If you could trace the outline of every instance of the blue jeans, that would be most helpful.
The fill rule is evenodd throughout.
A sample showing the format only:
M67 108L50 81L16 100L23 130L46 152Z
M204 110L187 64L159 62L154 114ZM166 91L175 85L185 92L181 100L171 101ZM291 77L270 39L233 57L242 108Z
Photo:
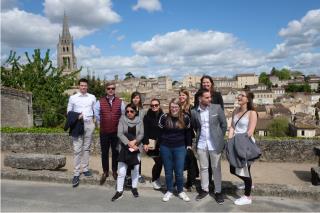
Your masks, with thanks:
M175 174L175 179L178 193L182 192L183 190L183 175L185 158L186 154L186 150L185 146L178 147L172 148L162 145L160 145L160 153L163 163L165 171L165 176L167 188L167 191L172 192L173 192L173 170Z

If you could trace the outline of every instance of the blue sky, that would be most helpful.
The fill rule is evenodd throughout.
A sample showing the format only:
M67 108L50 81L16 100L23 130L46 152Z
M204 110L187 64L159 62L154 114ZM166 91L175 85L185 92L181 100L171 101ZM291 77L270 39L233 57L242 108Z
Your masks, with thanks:
M115 74L122 76L129 71L138 76L144 75L150 77L162 75L169 75L174 79L180 79L187 74L201 75L205 73L214 76L231 76L240 73L269 71L272 67L282 68L284 67L305 72L306 74L320 73L320 0L268 0L262 1L248 0L110 0L5 0L1 2L1 61L5 60L11 48L21 54L25 51L31 51L35 48L51 49L52 59L56 62L56 45L58 41L58 36L62 29L63 10L67 12L71 33L74 37L78 67L83 66L82 74L86 75L88 69L94 72L102 78L112 79Z

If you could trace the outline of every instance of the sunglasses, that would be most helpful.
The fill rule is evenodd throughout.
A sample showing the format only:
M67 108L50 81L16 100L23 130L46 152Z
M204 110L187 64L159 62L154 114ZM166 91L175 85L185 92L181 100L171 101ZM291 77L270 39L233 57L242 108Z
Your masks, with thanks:
M150 106L151 108L155 107L159 107L159 104L151 104Z
M133 110L127 110L126 113L132 113L132 114L136 112Z
M117 88L113 87L111 88L107 88L107 90L115 90Z

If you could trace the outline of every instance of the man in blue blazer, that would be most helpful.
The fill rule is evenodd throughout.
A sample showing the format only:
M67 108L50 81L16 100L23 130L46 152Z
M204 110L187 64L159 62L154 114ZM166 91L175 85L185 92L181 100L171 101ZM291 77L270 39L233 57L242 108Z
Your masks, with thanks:
M208 170L209 164L209 159L211 160L212 170L214 178L215 192L215 199L217 203L221 204L225 203L221 191L221 155L224 149L225 145L224 136L227 129L227 124L225 116L223 111L220 105L216 104L211 104L211 95L209 90L205 89L199 89L199 106L193 109L191 112L192 125L196 132L196 144L197 152L199 157L200 165L201 189L200 193L197 195L196 200L200 200L206 197L209 193L209 174Z

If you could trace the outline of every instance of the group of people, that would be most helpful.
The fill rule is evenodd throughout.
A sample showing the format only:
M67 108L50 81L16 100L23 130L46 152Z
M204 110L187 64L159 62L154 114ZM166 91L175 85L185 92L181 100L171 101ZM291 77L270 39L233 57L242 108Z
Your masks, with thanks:
M100 142L103 173L100 180L101 186L109 175L109 150L111 145L112 155L112 176L117 181L116 192L111 200L115 201L123 197L124 185L127 178L131 174L131 191L134 197L139 197L138 188L138 183L141 177L141 152L144 152L153 159L154 163L152 170L152 184L155 190L161 189L160 177L163 166L165 173L166 192L161 200L168 202L176 189L179 198L187 202L191 200L184 191L184 187L189 188L195 184L197 169L193 168L189 170L186 184L184 184L184 169L189 161L185 158L195 151L198 157L200 172L201 189L195 200L201 200L209 194L209 188L213 175L214 197L217 203L223 204L224 200L221 187L222 178L221 171L221 156L226 147L228 157L239 163L239 158L231 146L227 147L224 137L227 130L227 124L224 112L223 99L219 92L214 91L214 84L211 76L202 76L201 81L201 87L195 95L194 106L190 105L190 93L185 89L181 89L177 97L172 99L169 104L169 109L166 114L161 108L160 100L154 97L151 101L149 109L145 112L143 108L141 95L138 91L132 94L130 103L126 105L121 99L115 96L116 85L112 82L106 83L105 88L106 95L97 101L94 95L88 93L88 81L84 79L79 79L79 92L69 98L67 111L68 115L67 123L70 128L70 133L73 139L74 159L74 175L72 183L74 187L78 186L80 181L81 167L84 176L92 176L89 167L89 155L92 136L95 126L94 120L100 131ZM233 112L232 121L227 140L237 144L239 135L245 134L249 144L254 142L253 134L257 121L257 115L253 107L253 94L246 91L241 91L237 98L239 105ZM250 167L255 157L242 162L241 167L230 162L230 172L244 181L245 195L235 201L235 205L242 205L251 204L252 200L250 195L252 186L252 179L250 171Z

